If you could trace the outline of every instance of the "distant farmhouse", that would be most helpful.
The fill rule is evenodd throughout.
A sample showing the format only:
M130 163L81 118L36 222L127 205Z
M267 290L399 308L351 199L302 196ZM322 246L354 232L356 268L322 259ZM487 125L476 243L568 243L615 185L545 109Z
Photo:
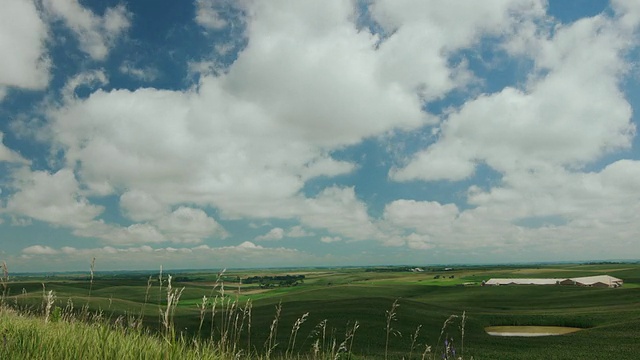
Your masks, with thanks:
M485 285L490 286L509 285L568 285L594 287L607 287L614 288L623 286L623 280L607 275L599 275L597 276L571 278L497 278L488 280L482 283Z

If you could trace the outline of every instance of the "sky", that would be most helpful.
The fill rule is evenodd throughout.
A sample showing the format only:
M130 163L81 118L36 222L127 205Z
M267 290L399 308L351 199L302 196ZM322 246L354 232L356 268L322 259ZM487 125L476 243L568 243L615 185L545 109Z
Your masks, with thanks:
M85 271L95 256L97 270L165 269L410 264L463 264L640 259L640 142L637 135L640 106L640 1L490 0L325 0L321 1L251 0L3 0L0 15L0 260L6 261L10 271Z

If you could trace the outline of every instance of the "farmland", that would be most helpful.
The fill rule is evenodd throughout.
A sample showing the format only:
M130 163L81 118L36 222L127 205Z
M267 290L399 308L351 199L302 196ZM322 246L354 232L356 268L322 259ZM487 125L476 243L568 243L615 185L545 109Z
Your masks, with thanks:
M640 351L640 264L620 263L616 264L572 264L529 266L462 266L446 270L442 267L423 267L423 272L412 272L410 267L228 270L222 273L214 271L164 271L127 273L96 273L92 280L88 273L41 275L20 274L9 279L5 304L35 313L42 313L43 292L56 294L53 308L99 311L105 319L113 321L120 316L141 319L146 328L163 333L161 314L167 307L168 274L172 275L172 291L182 290L172 316L176 335L215 340L223 336L226 321L239 323L238 317L229 317L224 313L251 307L250 319L246 319L241 332L234 332L234 345L248 353L259 355L266 352L277 308L281 307L277 328L272 336L273 352L279 354L311 354L314 341L319 339L319 324L324 324L326 347L334 340L339 344L350 337L349 351L357 356L380 358L386 352L393 358L421 357L426 345L431 345L431 354L440 356L444 351L444 338L467 358L485 359L636 359ZM493 277L573 277L606 274L624 279L624 287L614 289L567 286L512 286L482 287L481 282ZM563 326L575 327L583 329L567 335L531 338L510 338L489 336L484 327L502 325ZM296 338L291 345L294 324L298 319ZM396 315L389 319L390 310ZM398 306L392 309L395 300Z

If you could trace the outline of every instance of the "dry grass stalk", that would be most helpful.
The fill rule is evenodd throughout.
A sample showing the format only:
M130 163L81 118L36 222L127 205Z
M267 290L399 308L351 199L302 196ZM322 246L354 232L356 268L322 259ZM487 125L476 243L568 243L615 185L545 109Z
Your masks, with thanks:
M90 284L88 298L90 299L91 297L92 289L94 281L94 277L95 263L96 258L94 256L90 264Z
M312 347L314 354L314 358L322 351L323 353L327 350L325 341L326 335L326 330L328 321L329 320L325 319L318 323L308 336L309 340L314 338L317 339L313 342Z
M466 323L466 311L463 311L460 327L461 335L461 357L464 358L464 339Z
M171 282L172 278L171 275L168 275L167 286L167 302L165 310L159 309L162 317L162 323L164 327L166 339L175 339L175 330L173 325L173 321L175 313L176 308L183 291L184 291L184 287L180 289L173 289Z
M431 346L430 346L427 344L425 344L425 348L422 354L421 360L425 360L427 355L431 353Z
M418 325L414 333L411 337L411 344L409 356L409 359L412 359L412 355L415 348L418 336L421 329L422 325Z
M359 327L359 322L357 321L355 321L354 325L350 332L348 333L347 334L347 339L350 339L349 343L349 347L347 350L349 354L353 348L353 343L355 338L355 334L357 330Z
M273 321L270 327L270 331L268 339L265 343L266 351L265 355L268 360L272 352L277 345L277 329L281 313L282 308L282 304L280 301L276 308L276 313Z
M391 327L392 322L397 321L397 309L399 306L397 298L393 303L390 310L386 310L386 326L385 349L385 360L388 359L388 350L389 340L390 334L400 335L400 332L396 330Z
M218 295L216 295L216 296L212 302L211 307L212 307L211 314L211 321L210 336L210 340L213 344L214 336L215 318L216 312L216 308L218 301Z
M443 334L444 334L447 327L454 319L458 318L458 316L456 315L450 315L445 321L441 330L436 346L436 348L442 339ZM446 353L447 349L447 344L442 345L444 346L443 352ZM435 359L435 353L431 356Z
M48 323L50 318L51 312L51 310L56 298L56 296L53 290L48 290L50 291L46 292L45 284L43 283L42 282L43 290L43 303L44 307L45 323Z
M64 310L64 316L65 320L69 321L73 319L74 315L74 305L73 301L71 297L70 296L67 300Z
M148 303L150 290L152 286L152 276L149 276L147 283L145 294L144 302L142 306L141 313L139 317L139 324L142 324L143 321L145 316L146 311L146 307Z
M355 337L355 333L359 327L359 323L357 320L352 327L347 323L347 328L345 334L345 338L338 347L337 351L333 354L332 359L336 360L340 359L342 354L347 354L347 358L350 359L351 357L351 351L353 346L353 342Z
M4 303L4 298L8 295L8 291L9 273L7 265L5 261L3 261L1 265L2 271L2 277L0 278L0 282L3 288L1 303Z
M291 355L295 347L296 338L301 325L305 322L309 314L308 311L295 321L293 326L291 332L288 344L287 350L285 354Z
M205 294L204 296L203 294L202 302L198 307L200 311L200 320L199 324L198 333L200 336L206 310L208 303L208 299Z
M253 304L250 298L245 305L244 315L242 316L246 316L247 322L247 328L248 332L247 341L247 348L250 352L251 346L251 332L252 316L252 312ZM244 317L243 320L244 322Z

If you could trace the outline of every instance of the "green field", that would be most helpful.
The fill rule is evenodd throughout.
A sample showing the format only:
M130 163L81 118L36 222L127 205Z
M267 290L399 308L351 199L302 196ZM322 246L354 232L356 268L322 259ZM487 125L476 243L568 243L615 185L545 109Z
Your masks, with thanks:
M414 343L413 358L421 358L425 345L431 345L430 357L440 359L444 350L444 339L451 339L459 357L464 349L464 358L487 359L638 359L640 355L640 263L586 265L572 264L536 266L492 266L460 267L449 270L426 267L424 272L412 272L405 268L366 268L247 270L227 271L220 279L215 272L174 272L173 289L183 289L173 317L177 334L216 341L222 337L225 327L243 326L232 339L237 351L263 357L278 304L282 306L273 353L311 357L313 342L320 338L318 325L326 319L325 348L329 348L334 338L338 346L357 320L358 328L346 344L356 358L384 358L388 333L388 353L390 358L407 359ZM54 307L79 309L87 305L91 311L101 311L103 317L112 321L122 315L139 318L143 313L145 327L162 332L160 313L166 308L166 270L161 289L157 273L113 274L96 274L92 284L88 274L67 274L47 277L29 276L13 277L9 283L5 304L35 313L42 312L43 282L47 291L52 290L56 296ZM480 286L481 282L492 277L575 277L606 274L623 279L625 283L622 288L597 288L566 286ZM527 338L494 337L486 334L484 327L498 325L570 326L584 329L574 333L558 336ZM257 276L272 276L305 275L295 286L278 282L243 284L237 280ZM207 305L200 328L201 305L204 295L218 303L212 327L211 305ZM396 317L389 323L393 330L388 331L386 314L397 299ZM295 345L291 344L293 323L307 313L296 334ZM241 313L251 299L250 328L247 313ZM459 317L451 319L443 331L443 325L452 314ZM417 326L421 326L417 339L413 339ZM461 327L464 312L464 339ZM233 312L222 313L234 305Z

